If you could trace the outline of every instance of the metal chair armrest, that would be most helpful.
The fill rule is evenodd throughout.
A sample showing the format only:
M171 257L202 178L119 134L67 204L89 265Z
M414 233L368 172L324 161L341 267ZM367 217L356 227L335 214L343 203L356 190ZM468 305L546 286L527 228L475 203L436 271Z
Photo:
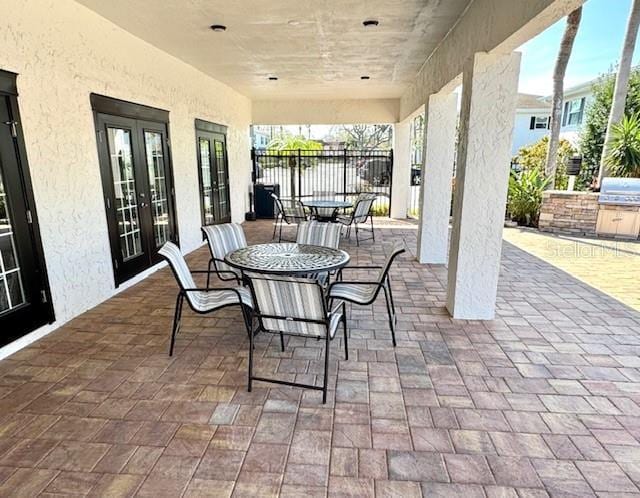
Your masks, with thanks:
M382 283L378 281L345 281L339 280L341 281L335 281L330 284L327 289L327 295L330 295L332 289L335 285L342 284L368 285L374 285L377 287L383 287L383 283Z
M226 287L222 288L217 287L215 288L186 288L181 290L186 293L190 292L194 292L201 291L199 292L218 291L231 291L235 293L238 297L238 298L241 304L242 302L242 297L237 289L238 288L230 288Z

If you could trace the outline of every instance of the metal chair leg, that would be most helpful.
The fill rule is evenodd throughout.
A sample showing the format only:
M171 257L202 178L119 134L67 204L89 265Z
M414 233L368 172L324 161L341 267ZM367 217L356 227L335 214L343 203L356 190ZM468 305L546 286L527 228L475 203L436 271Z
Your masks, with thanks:
M323 386L323 404L326 404L327 394L328 381L329 359L330 353L329 349L330 345L330 338L327 330L326 338L325 355L324 375Z
M392 309L390 301L390 297L387 290L386 286L382 286L384 292L387 308L388 314L389 324L391 332L393 346L396 347L395 328L395 315Z
M373 218L374 217L370 216L371 227L372 235L372 240L375 241L375 236L374 229Z
M283 352L285 351L284 336L285 335L281 332L280 331L280 335L281 351Z
M277 214L275 219L274 226L274 231L272 236L272 240L275 239L277 227L278 227L278 219L281 217L279 216L281 215Z
M183 301L184 297L181 291L177 296L176 303L176 307L174 313L174 319L172 329L171 339L170 343L169 356L173 355L175 340L176 335L179 329L180 324Z
M346 310L346 306L344 302L343 301L342 308L342 314L343 328L344 340L345 356L345 360L349 360L348 349L348 338L347 329Z
M210 284L211 266L213 262L213 261L212 257L209 261L208 266L207 276L206 283L206 288L209 288Z
M253 318L252 309L244 305L241 305L241 308L246 329L250 338L253 334Z
M281 217L280 222L279 234L279 238L278 242L281 242L282 240L282 232L283 224L283 220Z
M396 316L395 305L394 301L391 287L391 283L389 275L387 275L387 287L389 295L390 302L391 304L391 308L393 312L394 317Z
M253 332L252 327L249 333L249 354L248 377L248 392L252 392L253 369L253 365L254 343L254 336ZM250 321L253 322L253 317Z
M358 225L356 222L355 227L355 232L357 247L359 247L359 234Z

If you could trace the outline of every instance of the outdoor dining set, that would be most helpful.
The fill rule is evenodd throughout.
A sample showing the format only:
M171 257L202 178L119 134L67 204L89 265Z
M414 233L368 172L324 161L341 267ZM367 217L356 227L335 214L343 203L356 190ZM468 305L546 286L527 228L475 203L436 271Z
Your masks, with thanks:
M402 245L395 245L382 266L349 266L350 255L339 247L343 227L354 228L357 236L360 225L371 218L371 207L376 194L359 194L348 214L336 214L349 202L336 200L327 195L315 195L310 201L286 201L274 196L277 212L273 239L278 232L278 243L248 245L241 225L232 223L202 226L202 231L207 241L211 256L207 270L190 270L178 246L168 241L159 251L169 264L179 285L168 355L173 355L176 336L179 332L184 300L195 313L207 314L229 306L240 306L249 338L248 391L252 390L253 380L323 391L323 404L327 397L330 343L341 329L344 340L345 360L349 360L346 303L368 306L382 293L385 299L392 342L395 347L396 315L390 280L390 269L395 258L406 250ZM254 373L255 336L259 333L272 333L280 336L280 348L285 351L285 335L325 341L323 382L321 386L259 376ZM282 242L282 223L297 224L296 242ZM373 270L377 275L366 280L351 279L347 276L354 270ZM196 285L193 274L206 274L206 287ZM213 276L232 285L225 287L210 286ZM373 221L371 231L373 240Z

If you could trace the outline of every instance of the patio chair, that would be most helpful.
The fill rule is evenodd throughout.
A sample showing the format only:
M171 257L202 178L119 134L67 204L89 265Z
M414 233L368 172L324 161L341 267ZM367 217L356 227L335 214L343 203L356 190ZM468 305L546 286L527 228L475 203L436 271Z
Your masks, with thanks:
M224 262L224 257L230 252L247 246L245 235L241 225L234 223L228 223L217 225L209 225L200 227L207 241L211 256L208 265L208 272L206 286L209 287L212 264L216 275L223 281L229 281L234 280L241 284L242 275L240 271L232 268Z
M254 302L253 315L258 321L258 330L280 335L281 345L284 351L284 335L321 339L325 339L324 370L322 387L312 384L305 384L258 376L253 374L254 334L249 333L250 341L248 375L248 391L252 391L252 382L255 380L290 386L319 390L323 391L323 404L326 403L330 349L330 342L334 338L339 325L342 321L345 345L345 359L348 360L348 351L345 306L342 302L333 311L328 311L322 287L314 280L290 277L272 277L254 274L249 274L249 284Z
M337 249L339 245L342 227L340 224L323 222L312 220L310 221L304 221L299 224L295 243L302 244L322 246Z
M323 220L331 220L335 219L338 209L334 208L313 208L313 214L316 219ZM313 197L321 199L331 200L335 199L336 193L335 191L313 191Z
M279 242L282 242L282 230L283 222L288 225L297 223L301 221L306 221L308 218L303 205L299 200L291 199L281 200L276 194L272 193L271 195L276 205L276 220L274 226L273 238L275 239L279 221Z
M396 321L395 306L391 289L389 272L392 264L395 259L406 250L402 244L397 244L393 249L383 266L347 266L339 271L338 280L330 284L327 295L330 303L336 300L346 301L354 304L366 306L372 304L377 298L381 290L384 294L387 308L389 324L392 336L393 347L396 347L395 329ZM376 278L370 280L354 281L348 281L343 279L343 272L351 269L372 270L378 270L378 274Z
M177 296L172 329L169 356L173 354L175 339L180 327L183 303L185 298L193 311L200 314L207 314L232 305L240 305L247 330L251 333L250 316L248 310L253 307L251 295L248 289L240 287L211 289L207 286L206 288L198 288L184 258L178 246L171 242L166 242L158 252L168 263L172 270L180 289ZM192 273L203 273L206 271L195 271Z
M375 240L375 235L374 231L373 218L371 214L373 203L377 197L377 194L373 193L360 193L357 198L353 209L351 213L347 215L342 215L337 217L337 221L346 226L347 228L346 236L350 239L351 227L355 226L356 241L358 247L359 245L359 226L365 224L369 219L371 226L371 237L363 240Z
M338 249L342 229L342 225L337 223L321 222L314 220L309 221L304 221L299 224L296 240L298 244L314 245ZM328 284L330 276L330 272L320 272L307 275L305 276L319 281L324 287Z

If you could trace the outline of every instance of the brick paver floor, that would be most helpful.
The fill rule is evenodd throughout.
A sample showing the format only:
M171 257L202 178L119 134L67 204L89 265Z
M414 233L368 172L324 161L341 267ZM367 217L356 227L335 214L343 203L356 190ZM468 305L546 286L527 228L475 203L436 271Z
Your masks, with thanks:
M393 271L393 285L399 309L398 347L392 348L382 301L370 307L350 311L350 359L344 362L340 338L333 342L329 401L323 406L318 392L256 384L252 393L246 392L247 340L239 312L230 308L209 317L186 312L173 359L166 355L176 287L167 268L83 315L29 347L0 362L0 496L48 496L76 494L95 496L374 496L463 496L467 497L624 496L640 493L640 313L508 243L504 246L497 319L489 322L453 321L444 310L446 270L438 266L420 266L407 254ZM257 344L258 369L290 379L312 381L321 368L321 342L290 338L283 354L276 340L261 336ZM417 230L400 226L379 230L375 243L343 244L358 264L381 262L394 241L403 238L413 248ZM271 227L262 221L245 225L250 242L268 240ZM207 251L204 247L188 258L192 267L206 267Z
M640 241L610 240L547 234L530 229L506 228L504 232L504 239L522 249L554 265L590 285L612 296L640 312Z

